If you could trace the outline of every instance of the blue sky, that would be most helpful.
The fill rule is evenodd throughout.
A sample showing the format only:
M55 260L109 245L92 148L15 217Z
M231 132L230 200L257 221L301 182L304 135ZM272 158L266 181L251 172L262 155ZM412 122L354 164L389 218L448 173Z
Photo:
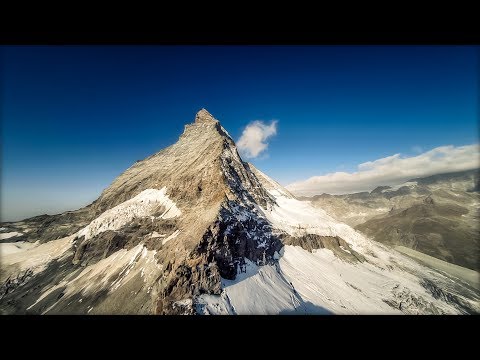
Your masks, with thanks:
M77 208L93 201L112 180L133 163L175 142L183 130L184 124L193 121L195 113L202 107L208 109L237 141L247 124L256 120L278 120L276 136L270 137L268 149L251 162L284 185L311 177L338 171L354 172L359 164L399 153L408 156L444 145L459 146L478 143L478 47L456 46L121 46L33 46L1 47L2 143L2 220L10 219Z

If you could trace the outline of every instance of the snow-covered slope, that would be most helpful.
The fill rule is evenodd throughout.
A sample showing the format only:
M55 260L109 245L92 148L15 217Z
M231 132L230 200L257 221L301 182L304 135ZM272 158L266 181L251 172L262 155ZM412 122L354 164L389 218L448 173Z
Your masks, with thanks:
M276 189L268 192L274 197L277 205L269 209L263 209L263 213L273 226L276 229L282 230L292 236L299 236L307 234L315 234L325 236L338 236L344 239L354 247L365 242L365 238L349 226L335 220L327 214L324 210L314 207L310 204L284 195L284 193Z
M229 313L244 314L323 314L327 313L340 314L440 314L459 313L480 311L479 298L474 289L464 290L464 285L459 287L452 284L458 279L452 280L448 276L422 266L392 249L387 248L368 239L347 225L334 220L322 210L314 207L310 203L297 200L285 191L279 189L280 185L262 174L261 180L276 185L269 187L269 192L275 199L276 205L268 209L262 209L265 215L276 231L285 232L294 237L310 234L341 237L356 251L365 256L365 261L351 263L337 256L329 249L316 249L310 252L298 246L287 245L282 250L277 264L260 267L247 261L246 272L240 273L234 281L223 280L223 293L219 296L200 296L196 307L200 313L223 314Z
M337 257L329 249L315 250L312 254L298 246L286 245L278 264L259 267L251 263L246 274L242 274L234 281L223 281L223 292L220 296L202 295L197 301L197 310L203 314L389 314L449 314L462 313L455 303L449 303L440 298L436 298L418 280L418 275L424 271L426 276L435 281L442 280L431 276L426 269L421 269L412 264L417 273L413 274L396 267L388 268L369 263L353 264L345 262ZM478 303L470 302L467 304L479 310Z
M146 189L131 199L124 202L106 211L84 228L78 232L78 236L85 236L85 239L89 239L107 230L116 230L129 223L135 218L141 218L150 216L157 212L160 212L158 216L152 216L152 220L156 219L169 219L180 215L181 211L177 207L175 203L166 195L166 187L159 190L155 189Z

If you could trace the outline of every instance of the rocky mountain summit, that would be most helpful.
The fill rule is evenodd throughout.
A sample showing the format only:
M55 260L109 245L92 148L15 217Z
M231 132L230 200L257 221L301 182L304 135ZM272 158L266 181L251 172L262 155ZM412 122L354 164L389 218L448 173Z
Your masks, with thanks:
M235 143L219 122L203 108L196 114L194 122L187 125L176 143L143 160L136 162L122 174L91 204L85 208L56 215L43 215L17 222L1 224L2 271L0 275L0 311L7 314L251 314L397 313L473 313L479 311L479 290L462 280L452 283L449 275L430 269L391 249L373 242L349 226L334 219L325 212L297 199L279 184L240 158Z

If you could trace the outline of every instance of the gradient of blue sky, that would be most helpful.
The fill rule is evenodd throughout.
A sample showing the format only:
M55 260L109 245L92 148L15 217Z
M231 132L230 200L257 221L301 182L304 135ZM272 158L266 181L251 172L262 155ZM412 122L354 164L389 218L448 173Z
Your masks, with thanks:
M234 139L238 139L244 127L253 120L278 120L278 134L269 141L268 155L251 162L283 184L334 171L353 171L357 164L398 153L414 155L416 146L426 150L443 145L464 145L478 142L478 47L452 46L203 46L199 47L177 46L60 46L56 47L36 46L32 47L4 47L0 49L2 57L2 220L77 208L94 200L111 181L133 163L175 142L183 130L183 125L193 120L195 112L204 107L219 119Z

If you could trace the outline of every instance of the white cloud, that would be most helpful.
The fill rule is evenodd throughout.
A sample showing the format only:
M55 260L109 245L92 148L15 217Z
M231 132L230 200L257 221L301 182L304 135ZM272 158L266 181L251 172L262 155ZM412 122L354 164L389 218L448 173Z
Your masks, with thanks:
M255 158L258 156L268 148L268 144L266 141L277 133L277 121L275 120L268 125L261 121L256 120L252 122L245 127L240 138L237 142L238 148L242 155L248 158Z
M336 194L349 193L373 190L376 186L396 185L413 178L422 177L437 174L480 168L480 144L474 144L457 147L451 145L438 147L413 157L404 157L398 154L376 160L363 163L358 165L358 171L353 173L341 172L330 173L325 175L312 177L304 181L300 181L287 186L287 189L296 194L308 196L325 193Z

